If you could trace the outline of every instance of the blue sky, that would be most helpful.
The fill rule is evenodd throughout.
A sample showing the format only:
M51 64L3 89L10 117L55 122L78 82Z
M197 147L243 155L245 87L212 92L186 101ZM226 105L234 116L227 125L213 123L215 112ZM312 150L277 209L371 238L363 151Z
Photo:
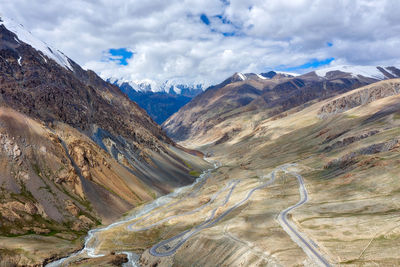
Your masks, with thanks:
M287 71L296 72L302 73L304 69L305 70L310 70L315 69L328 65L336 59L332 57L331 58L327 58L322 60L314 59L312 59L305 63L297 66L287 67L278 67L277 70Z
M127 60L131 58L133 58L132 57L134 53L130 51L126 48L121 48L117 49L109 49L108 51L111 56L107 58L110 60L119 62L119 65L123 65L124 66L128 65L128 64Z

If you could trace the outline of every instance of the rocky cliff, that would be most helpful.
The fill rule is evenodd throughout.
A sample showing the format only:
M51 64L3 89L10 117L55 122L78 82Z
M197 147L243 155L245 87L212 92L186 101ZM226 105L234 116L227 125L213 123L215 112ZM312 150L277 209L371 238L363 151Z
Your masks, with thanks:
M372 102L379 99L399 94L400 92L400 79L394 79L392 80L379 82L350 92L334 99L323 106L320 110L318 114L320 118L326 118L335 114L341 113L358 106L364 105Z

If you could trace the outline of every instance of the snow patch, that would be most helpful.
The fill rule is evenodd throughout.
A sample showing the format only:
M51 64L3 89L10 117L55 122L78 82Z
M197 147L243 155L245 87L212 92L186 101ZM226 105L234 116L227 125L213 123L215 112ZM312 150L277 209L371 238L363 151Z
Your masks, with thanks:
M278 74L280 74L294 76L295 77L300 75L300 74L288 72L276 71L274 71Z
M385 70L389 73L396 77L398 77L398 75L392 70L388 68L382 68Z
M375 79L382 80L386 78L384 75L377 67L373 66L360 66L340 65L342 66L327 67L329 68L320 69L315 71L316 74L321 77L326 77L327 72L335 71L339 71L347 73L350 73L354 78L358 77L358 75Z
M18 63L21 67L22 66L21 63L22 56L21 58L21 55L18 59Z
M60 51L50 47L50 46L36 38L27 30L22 25L17 23L11 19L2 16L2 20L4 20L0 22L0 25L4 25L7 29L17 35L18 39L14 39L19 43L21 41L32 46L35 49L41 52L48 57L56 61L60 65L65 68L69 70L73 70L72 66L70 65L68 57L67 57Z
M168 80L163 82L155 81L150 79L134 80L130 80L122 77L118 78L112 77L113 78L102 77L109 82L120 86L124 83L129 84L135 91L148 92L165 92L169 93L171 90L177 94L182 94L182 89L195 90L202 89L203 91L206 87L207 83L199 83L195 84L189 83L185 83L178 80Z
M237 75L238 75L241 80L242 78L242 81L246 80L246 77L241 73L237 73Z
M41 54L42 59L46 62L44 63L47 63L47 59L42 55Z
M259 74L256 74L257 77L264 80L267 79L267 78Z
M179 88L175 86L173 86L173 89L176 94L181 94L182 90Z

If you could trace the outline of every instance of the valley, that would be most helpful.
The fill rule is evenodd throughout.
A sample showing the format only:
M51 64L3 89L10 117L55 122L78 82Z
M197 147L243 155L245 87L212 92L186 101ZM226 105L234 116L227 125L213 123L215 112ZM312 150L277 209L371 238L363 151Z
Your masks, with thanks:
M259 121L260 125L255 125L251 136L245 136L222 143L195 144L191 139L181 144L199 149L221 164L218 168L211 170L207 178L191 187L180 190L166 201L162 199L150 208L133 210L131 216L112 227L96 233L96 241L92 244L95 255L106 255L112 251L134 251L142 256L136 262L142 266L269 266L306 265L329 266L342 265L355 266L374 263L381 265L397 265L400 260L397 256L400 221L397 215L399 195L398 171L399 153L399 125L397 104L400 96L388 94L332 115L322 120L318 114L337 100L355 93L348 93L310 105L299 111L295 111L280 119L272 118ZM353 91L360 92L381 88L383 93L392 87L395 92L399 87L399 80L387 80ZM77 264L88 256L82 254L68 259ZM215 140L219 139L218 135L213 135Z
M52 1L39 9L28 0L0 4L0 267L101 267L327 266L400 266L400 72L397 51L397 13L385 14L398 8L393 1L344 1L334 4L316 1L273 1L266 3L246 1L138 2L73 2ZM50 38L75 57L74 61L63 52L35 36ZM7 16L11 14L27 23L29 29Z

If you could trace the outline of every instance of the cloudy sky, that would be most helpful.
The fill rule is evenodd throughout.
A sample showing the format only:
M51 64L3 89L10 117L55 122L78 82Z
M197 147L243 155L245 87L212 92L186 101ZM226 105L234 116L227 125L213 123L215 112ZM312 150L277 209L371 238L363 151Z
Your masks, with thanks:
M83 0L0 0L0 13L21 23L37 37L59 49L85 68L93 69L104 77L122 77L133 80L151 79L157 81L173 80L190 83L200 83L213 84L219 82L235 72L263 72L274 69L302 73L314 68L331 64L374 65L398 65L400 61L400 0L394 0L237 0L103 0L99 1Z

